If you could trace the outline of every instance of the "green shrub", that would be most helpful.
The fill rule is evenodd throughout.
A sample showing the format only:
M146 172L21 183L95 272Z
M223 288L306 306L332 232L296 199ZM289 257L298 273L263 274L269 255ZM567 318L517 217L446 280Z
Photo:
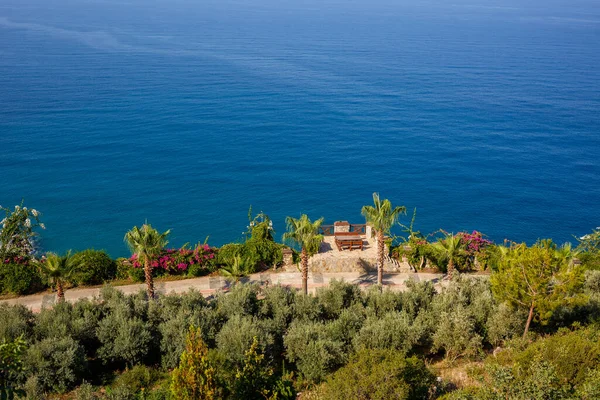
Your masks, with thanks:
M32 329L35 320L34 315L28 308L22 305L12 305L1 303L0 306L0 342L4 340L9 341L13 341L22 335L25 340L30 340L32 334Z
M148 358L155 348L153 339L152 326L140 317L144 315L143 304L136 305L136 297L120 298L116 296L106 302L111 309L104 319L100 321L97 331L97 336L101 346L98 350L98 355L105 363L112 362L124 363L129 366L137 364Z
M130 279L130 269L132 268L131 263L127 258L120 257L115 260L116 268L116 274L115 278L118 280L125 280Z
M527 315L521 311L515 310L506 303L503 303L495 307L487 322L487 341L496 347L505 341L522 335Z
M180 361L177 368L173 371L170 390L174 399L187 399L212 400L219 397L220 392L217 383L216 372L214 366L215 363L211 361L208 354L208 350L201 337L201 331L191 326L186 336L186 343L184 352L181 355Z
M600 399L600 369L594 369L589 372L584 382L579 385L576 392L576 397L585 400Z
M585 272L585 278L584 289L588 295L600 295L600 270L590 270Z
M404 399L427 399L430 388L434 381L434 376L427 368L423 362L415 357L406 359L402 354L394 351L378 350L365 350L357 353L348 364L340 369L327 379L322 391L322 400L355 399L373 400Z
M338 319L327 323L327 333L329 337L336 341L342 342L346 347L345 351L349 352L353 342L357 334L362 328L366 318L365 314L365 310L362 304L356 303L354 305L342 311Z
M585 252L578 254L578 257L585 268L589 270L600 270L600 252L597 251L593 252Z
M327 325L321 322L299 321L294 321L290 326L287 333L284 338L284 343L286 350L286 356L289 361L295 362L298 370L307 381L317 383L323 380L327 374L346 362L347 356L344 350L345 346L343 342L330 337L328 330Z
M92 354L97 346L96 330L102 315L102 311L98 304L86 299L82 299L73 304L66 302L58 303L51 308L43 308L36 318L35 333L39 339L52 338L59 338L69 336L84 345L88 354Z
M358 286L342 281L332 280L327 287L318 290L316 298L321 303L325 318L334 319L338 317L343 310L357 303L362 303L362 294Z
M82 378L87 366L84 350L82 346L70 337L62 338L49 338L36 343L29 348L25 357L25 368L33 373L43 391L63 393L73 388Z
M395 311L399 311L402 309L403 301L403 293L399 292L395 292L387 288L383 291L379 288L375 286L371 286L365 293L365 303L368 313L371 315L380 317L389 312Z
M123 386L133 393L137 393L144 389L149 390L160 377L160 374L156 371L144 365L135 365L133 368L126 370L115 379L113 386L113 388Z
M453 310L449 312L442 312L439 317L439 321L433 337L433 349L437 350L441 349L445 351L446 357L452 360L461 357L473 357L479 354L482 350L482 337L475 332L475 320L464 307L459 305Z
M7 341L4 338L0 343L0 398L4 399L23 394L19 387L22 383L24 378L23 369L23 356L26 349L26 343L21 337L15 340Z
M180 311L172 313L172 318L162 322L158 326L161 338L160 345L162 366L166 369L171 369L177 366L180 357L185 347L185 342L187 333L190 326L195 326L200 329L203 341L211 346L215 344L216 336L225 322L221 314L211 307L194 307L194 309L187 309L183 305Z
M235 379L234 379L231 390L231 398L237 400L261 400L266 398L269 393L273 378L273 370L259 349L258 339L254 337L250 347L245 353L242 365L236 369Z
M261 351L271 357L273 356L272 351L272 347L274 343L274 339L272 335L260 320L250 316L233 315L223 326L221 330L216 336L217 349L226 357L227 361L233 365L238 366L243 362L245 354L252 344L255 336L261 346Z
M405 353L409 353L418 340L418 336L412 326L412 322L410 317L407 313L394 311L385 314L381 317L371 317L365 321L364 325L354 340L355 347L358 349L364 348L369 349L394 350L398 350Z
M321 319L324 313L323 306L319 299L311 295L306 295L299 293L295 297L295 301L293 309L293 317L294 319L310 321L316 321Z
M417 282L411 279L408 279L405 284L408 289L402 293L402 310L406 311L411 317L415 318L420 311L431 307L432 300L437 294L432 282L428 281L424 282Z
M572 386L576 386L585 381L588 372L600 366L600 330L594 327L573 331L561 330L556 334L533 343L525 350L515 356L515 363L523 370L531 370L532 366L531 361L537 357L542 361L550 364L560 380Z
M78 285L92 285L99 284L114 279L117 273L117 264L106 252L90 249L89 249L73 254L73 261L77 264L77 269L73 277L74 282Z
M126 386L117 386L113 388L106 388L106 396L105 396L107 400L138 400L138 397L136 393Z
M19 295L34 293L43 289L44 287L38 268L32 264L18 264L11 263L0 265L0 285L4 293L11 293Z
M74 394L75 395L74 400L99 400L100 396L96 393L93 386L89 383L84 381L77 389Z
M28 377L24 385L23 384L23 389L25 393L25 398L28 400L46 400L47 398L45 390L40 383L37 375L33 375Z
M259 307L258 296L259 290L259 286L254 284L236 284L231 287L230 291L226 293L222 292L217 296L216 302L218 311L229 318L235 315L256 315Z
M280 332L284 332L287 328L293 317L294 305L296 298L296 292L290 288L279 285L275 285L267 288L262 291L263 299L260 303L259 314L262 318L272 318Z
M216 262L219 265L224 265L237 256L245 256L245 248L243 244L235 243L231 243L225 245L218 249L217 253Z
M252 261L256 268L270 267L281 263L283 259L282 250L282 245L270 240L255 238L250 238L244 245L244 252Z

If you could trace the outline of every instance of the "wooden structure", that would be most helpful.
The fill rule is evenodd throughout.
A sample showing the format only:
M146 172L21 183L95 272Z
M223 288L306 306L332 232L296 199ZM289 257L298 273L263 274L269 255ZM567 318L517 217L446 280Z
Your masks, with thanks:
M337 232L335 235L335 243L339 251L343 251L343 250L347 249L351 251L354 249L358 249L363 250L363 238L359 235L354 232Z

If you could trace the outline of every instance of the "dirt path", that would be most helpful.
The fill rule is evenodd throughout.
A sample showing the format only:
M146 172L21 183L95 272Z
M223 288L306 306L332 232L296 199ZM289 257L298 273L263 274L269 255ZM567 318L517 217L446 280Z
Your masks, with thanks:
M155 282L155 288L158 293L181 293L193 289L199 291L206 296L212 295L219 291L226 291L232 283L221 277L202 277L175 281L161 282ZM308 291L313 292L320 288L328 285L331 280L340 280L366 287L376 284L376 274L342 273L311 273L309 276ZM241 281L245 283L257 283L263 286L276 284L301 289L301 274L297 272L267 272L251 275ZM406 280L425 281L433 281L436 286L441 285L442 274L418 273L385 273L384 278L384 285L394 290L404 290ZM56 298L55 294L46 293L26 296L0 301L0 303L15 304L21 304L37 312L43 307L53 304ZM66 300L72 302L85 298L92 298L99 295L100 288L78 288L67 290L65 294ZM145 284L132 284L134 285L116 286L116 288L126 294L131 294L145 289Z

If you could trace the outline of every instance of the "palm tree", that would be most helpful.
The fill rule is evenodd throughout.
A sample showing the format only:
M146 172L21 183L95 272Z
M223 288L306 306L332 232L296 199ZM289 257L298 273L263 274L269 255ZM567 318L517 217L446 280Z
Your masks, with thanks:
M451 278L454 272L455 264L457 260L463 252L464 248L461 236L452 234L448 234L442 239L438 240L438 242L432 244L432 247L439 260L447 263L447 274L448 278Z
M147 223L140 228L136 226L131 230L125 234L124 240L133 254L137 255L138 259L143 263L148 296L150 298L154 298L154 287L152 273L152 266L151 262L152 258L157 256L168 243L167 237L170 233L170 229L161 234Z
M65 255L61 256L54 253L47 253L45 259L38 264L43 275L45 275L48 279L50 284L55 285L57 292L57 298L58 302L65 302L64 284L70 281L78 265L72 255L71 251L68 251Z
M377 260L378 276L377 281L378 285L382 285L384 259L384 235L390 232L391 227L396 223L401 214L406 214L406 207L402 206L397 206L393 208L391 202L387 199L381 200L378 193L373 193L374 206L368 205L362 207L361 214L366 218L366 222L376 231L378 248L377 255Z
M298 220L292 217L286 217L287 228L288 232L283 235L283 240L291 240L298 244L301 248L302 283L303 293L307 295L308 269L308 258L317 252L324 236L317 233L324 219L325 218L321 218L313 222L312 223L306 214L302 214Z
M227 261L226 265L220 268L220 272L225 276L233 281L237 282L243 277L249 274L254 272L254 266L249 258L239 255L235 255Z

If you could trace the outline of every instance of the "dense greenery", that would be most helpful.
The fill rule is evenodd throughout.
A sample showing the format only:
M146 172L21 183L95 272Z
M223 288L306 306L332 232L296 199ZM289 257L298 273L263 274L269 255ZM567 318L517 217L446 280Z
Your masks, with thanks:
M145 292L127 296L112 288L103 288L99 299L58 304L35 315L22 306L0 305L0 343L10 343L23 338L22 371L8 376L10 386L31 393L63 393L81 386L76 393L99 393L96 387L105 385L104 398L127 398L167 398L292 399L296 391L307 391L331 400L343 392L345 398L388 398L419 399L439 396L448 388L433 379L436 371L426 360L444 358L448 360L485 360L483 368L473 373L496 392L483 392L481 388L465 389L446 396L472 396L455 398L491 398L479 394L502 396L520 390L531 394L538 379L549 379L557 390L570 396L576 393L593 393L599 375L594 370L600 351L597 345L600 328L593 322L600 317L600 272L589 271L580 290L586 302L563 302L546 321L533 319L528 342L519 341L528 315L496 297L486 278L456 276L438 293L431 282L409 282L406 292L381 291L375 286L365 292L353 285L335 281L315 295L305 295L288 288L237 284L229 291L208 299L193 291L180 295L159 295L151 302ZM495 357L485 357L497 345L505 348ZM198 386L207 388L202 396L195 394Z
M335 281L312 296L285 287L233 284L228 292L206 299L194 290L182 295L154 295L152 280L163 275L198 276L218 271L236 281L243 276L281 263L283 245L275 241L272 223L266 214L250 215L245 241L215 249L205 243L178 249L165 248L168 231L162 234L147 225L132 230L125 236L134 256L113 261L105 252L92 250L40 257L35 251L34 228L42 226L37 211L20 206L6 212L1 238L0 292L22 294L54 286L61 301L68 287L104 283L114 279L146 281L148 290L131 296L109 287L103 288L99 298L72 303L60 302L35 314L24 307L0 304L0 396L42 398L51 393L65 393L78 399L222 399L293 399L300 390L307 399L424 399L428 398L467 399L599 398L600 379L600 229L580 238L577 248L543 239L531 246L508 242L497 246L479 232L437 233L426 236L413 230L414 220L404 231L408 234L391 252L397 258L406 258L416 269L433 268L449 272L444 284L408 281L404 293L373 287L364 291L357 286ZM321 240L318 229L322 219L312 222L304 214L300 219L288 218L287 238L301 247L303 271L309 256L316 251ZM386 232L402 210L376 197L374 206L364 207L365 213L378 232ZM468 361L476 365L467 371L472 380L457 390L453 383L437 379L439 362L457 365ZM453 272L484 271L492 276L470 276Z

